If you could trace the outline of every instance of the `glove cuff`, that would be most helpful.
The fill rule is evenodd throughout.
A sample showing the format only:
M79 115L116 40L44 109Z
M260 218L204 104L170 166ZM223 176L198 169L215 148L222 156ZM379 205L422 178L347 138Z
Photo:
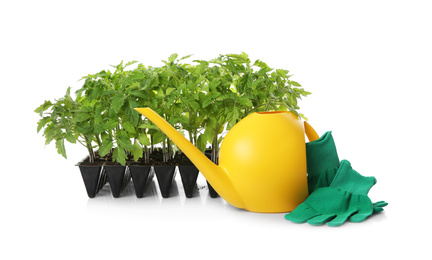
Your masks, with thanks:
M306 143L306 150L307 166L308 174L314 176L318 177L322 172L336 168L340 165L338 156L334 141L330 130L329 132L324 133L320 138L312 142Z
M342 160L339 168L330 186L331 187L335 188L349 192L353 194L362 195L367 195L369 191L377 182L375 177L367 177L363 176L356 171L352 169L350 162L346 160Z

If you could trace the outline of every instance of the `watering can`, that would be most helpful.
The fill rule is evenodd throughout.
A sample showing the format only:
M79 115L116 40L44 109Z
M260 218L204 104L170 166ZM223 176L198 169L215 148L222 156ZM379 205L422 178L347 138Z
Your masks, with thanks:
M145 116L163 131L183 152L194 164L223 199L235 207L254 212L275 213L292 211L308 197L306 158L305 133L310 142L319 138L319 137L313 128L306 122L302 123L301 119L293 113L288 111L260 112L252 113L235 124L224 138L221 144L219 155L219 165L215 164L173 127L150 108L136 108L136 110Z

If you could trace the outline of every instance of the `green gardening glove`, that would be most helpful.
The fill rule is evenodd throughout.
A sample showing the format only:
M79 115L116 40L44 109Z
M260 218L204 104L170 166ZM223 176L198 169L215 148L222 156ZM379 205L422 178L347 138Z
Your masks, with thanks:
M329 187L338 169L340 164L334 141L330 130L324 134L318 139L312 142L306 143L306 149L307 167L308 177L307 175L309 194L318 188L323 187Z
M286 219L296 223L302 223L306 222L312 225L321 225L325 223L330 226L339 226L349 219L352 222L360 222L364 220L375 212L380 212L387 203L383 202L378 202L373 204L367 195L372 186L376 183L375 177L365 177L353 170L350 163L346 160L342 160L341 164L333 181L329 187L318 188L301 204L293 211L289 214L285 215Z

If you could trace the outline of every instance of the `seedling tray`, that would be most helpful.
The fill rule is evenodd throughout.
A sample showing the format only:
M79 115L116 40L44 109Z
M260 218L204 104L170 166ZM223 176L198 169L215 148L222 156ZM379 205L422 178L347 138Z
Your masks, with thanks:
M197 187L196 183L199 171L194 165L154 165L156 166L131 164L126 166L109 164L106 162L101 162L97 164L89 164L87 156L77 164L80 170L87 193L89 198L95 198L99 191L108 183L113 197L117 198L121 197L123 191L131 180L135 191L136 198L143 198L147 188L155 176L157 180L159 189L163 198L169 198L171 193L176 174L176 166L179 172L184 189L185 194L187 198L192 198L194 191ZM215 198L218 196L216 192L207 181L210 197Z

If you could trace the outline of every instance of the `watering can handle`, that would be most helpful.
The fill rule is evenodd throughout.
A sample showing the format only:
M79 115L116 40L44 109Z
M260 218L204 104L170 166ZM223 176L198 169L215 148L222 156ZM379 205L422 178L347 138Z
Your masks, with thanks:
M305 133L310 143L311 142L316 140L320 137L319 136L314 129L308 122L304 121L304 125Z

